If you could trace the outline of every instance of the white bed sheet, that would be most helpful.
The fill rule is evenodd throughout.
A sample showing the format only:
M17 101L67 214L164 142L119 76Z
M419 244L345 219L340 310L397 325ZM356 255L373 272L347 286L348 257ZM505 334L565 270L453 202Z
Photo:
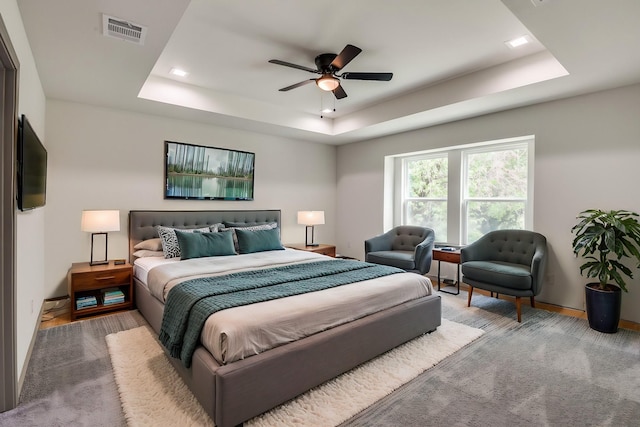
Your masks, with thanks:
M400 273L329 289L225 310L212 314L205 323L201 336L202 343L216 359L223 364L242 359L319 332L432 293L433 289L429 279L414 273ZM231 272L311 261L335 259L310 252L287 250L209 259L205 258L184 261L171 267L177 261L166 260L157 262L136 260L136 264L142 264L140 271L146 269L146 277L152 281L149 288L155 297L164 302L169 289L182 281L195 277L226 274ZM165 284L159 290L158 280ZM179 272L168 273L177 268Z
M159 265L173 263L181 261L179 258L174 258L166 259L162 257L144 257L142 258L137 258L134 262L133 271L134 277L138 279L142 283L147 287L147 280L149 271L153 268Z

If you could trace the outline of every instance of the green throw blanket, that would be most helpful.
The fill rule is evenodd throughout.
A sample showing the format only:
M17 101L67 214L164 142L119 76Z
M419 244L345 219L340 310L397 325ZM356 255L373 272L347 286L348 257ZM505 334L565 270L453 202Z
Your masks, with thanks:
M351 260L331 260L291 265L266 269L241 272L226 275L193 279L183 282L171 289L167 297L159 339L173 357L180 358L186 367L190 367L193 354L198 343L202 329L207 318L212 314L223 309L321 290L356 282L403 272L401 269Z

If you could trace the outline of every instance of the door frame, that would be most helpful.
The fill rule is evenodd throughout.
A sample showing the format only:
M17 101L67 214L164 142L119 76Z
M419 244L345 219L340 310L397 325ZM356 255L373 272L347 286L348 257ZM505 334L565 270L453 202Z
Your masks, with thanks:
M0 15L0 164L2 168L0 175L0 242L1 246L0 263L0 338L0 413L15 408L18 402L19 392L16 357L17 352L16 305L16 195L15 180L18 92L19 62L3 20Z

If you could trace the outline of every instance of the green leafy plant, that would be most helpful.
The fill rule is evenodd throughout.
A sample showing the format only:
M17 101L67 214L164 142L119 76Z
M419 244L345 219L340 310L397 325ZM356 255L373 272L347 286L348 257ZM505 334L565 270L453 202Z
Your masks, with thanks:
M637 213L624 210L611 211L591 210L582 211L577 217L579 221L570 231L576 235L572 244L575 256L581 256L588 261L580 266L580 274L599 279L599 289L604 290L608 284L612 279L623 291L627 292L624 276L633 278L632 270L619 261L625 258L631 258L638 262L638 268L640 268L640 225Z

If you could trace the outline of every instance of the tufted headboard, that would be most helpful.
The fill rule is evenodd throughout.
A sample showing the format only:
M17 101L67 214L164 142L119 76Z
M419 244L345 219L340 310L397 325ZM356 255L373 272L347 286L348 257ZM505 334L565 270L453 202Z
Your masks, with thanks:
M134 210L129 212L129 259L133 262L134 246L143 240L159 237L154 226L160 225L185 229L202 227L224 222L242 223L248 225L255 225L274 222L281 226L281 210L241 210L193 211L172 211L150 210Z

